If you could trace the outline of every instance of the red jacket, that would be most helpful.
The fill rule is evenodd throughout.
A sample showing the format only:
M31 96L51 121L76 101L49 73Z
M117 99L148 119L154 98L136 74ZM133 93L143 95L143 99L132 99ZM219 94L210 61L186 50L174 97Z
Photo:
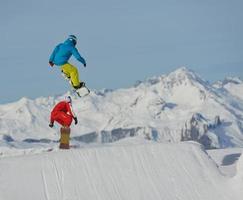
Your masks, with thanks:
M52 115L58 112L63 112L71 116L72 116L72 118L76 117L75 113L73 112L72 105L69 103L65 101L62 101L58 103L53 109L51 113L52 113Z

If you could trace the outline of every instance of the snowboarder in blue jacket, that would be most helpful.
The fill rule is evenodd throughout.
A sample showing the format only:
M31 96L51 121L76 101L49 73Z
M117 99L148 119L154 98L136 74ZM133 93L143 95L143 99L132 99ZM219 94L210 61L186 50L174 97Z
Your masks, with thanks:
M66 78L70 79L72 85L74 89L78 89L84 86L84 82L80 82L79 77L78 69L74 66L69 63L68 61L72 55L86 67L86 63L85 59L81 56L76 47L75 47L77 43L77 39L75 35L69 35L68 39L63 43L60 44L56 46L50 57L49 62L50 66L52 67L55 65L60 66L63 74Z

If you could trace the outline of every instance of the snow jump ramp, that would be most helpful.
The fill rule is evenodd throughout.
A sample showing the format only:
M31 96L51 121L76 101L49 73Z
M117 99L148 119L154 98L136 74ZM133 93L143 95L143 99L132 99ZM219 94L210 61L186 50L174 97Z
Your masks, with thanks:
M222 175L219 171L216 165L202 149L200 145L193 143L169 144L152 144L132 145L120 145L56 151L43 153L36 155L29 155L0 159L0 199L3 200L70 200L236 200L240 199L232 185L232 180Z

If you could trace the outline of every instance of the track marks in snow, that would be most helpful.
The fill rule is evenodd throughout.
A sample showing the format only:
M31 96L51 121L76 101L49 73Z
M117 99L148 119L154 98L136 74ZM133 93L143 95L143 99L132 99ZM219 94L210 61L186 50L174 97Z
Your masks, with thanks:
M42 170L42 179L44 187L44 193L46 200L50 200L48 192L48 188L46 179L44 170Z
M227 200L232 199L236 200L241 199L234 195L232 187L229 183L229 179L221 175L216 166L197 144L184 143L180 144L150 144L100 147L53 152L47 152L43 154L0 160L1 171L0 180L5 180L5 184L15 186L6 188L0 190L0 196L5 197L4 200L19 199L32 200L34 192L38 191L38 196L34 199L49 200L56 199L60 200L79 199L102 200L145 200L149 199L158 200L169 200L173 199L178 200L216 200L214 199ZM19 192L17 197L14 192L16 187L20 191L26 191L30 186L34 189L28 192ZM11 167L7 167L5 164L11 161Z

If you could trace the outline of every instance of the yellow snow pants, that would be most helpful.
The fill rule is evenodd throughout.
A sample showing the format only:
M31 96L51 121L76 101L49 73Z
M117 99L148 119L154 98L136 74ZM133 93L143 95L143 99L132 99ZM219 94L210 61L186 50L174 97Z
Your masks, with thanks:
M70 64L71 63L67 63L61 66L61 68L62 72L66 75L66 77L70 78L71 82L74 87L76 87L80 85L79 74L79 73L76 67Z

